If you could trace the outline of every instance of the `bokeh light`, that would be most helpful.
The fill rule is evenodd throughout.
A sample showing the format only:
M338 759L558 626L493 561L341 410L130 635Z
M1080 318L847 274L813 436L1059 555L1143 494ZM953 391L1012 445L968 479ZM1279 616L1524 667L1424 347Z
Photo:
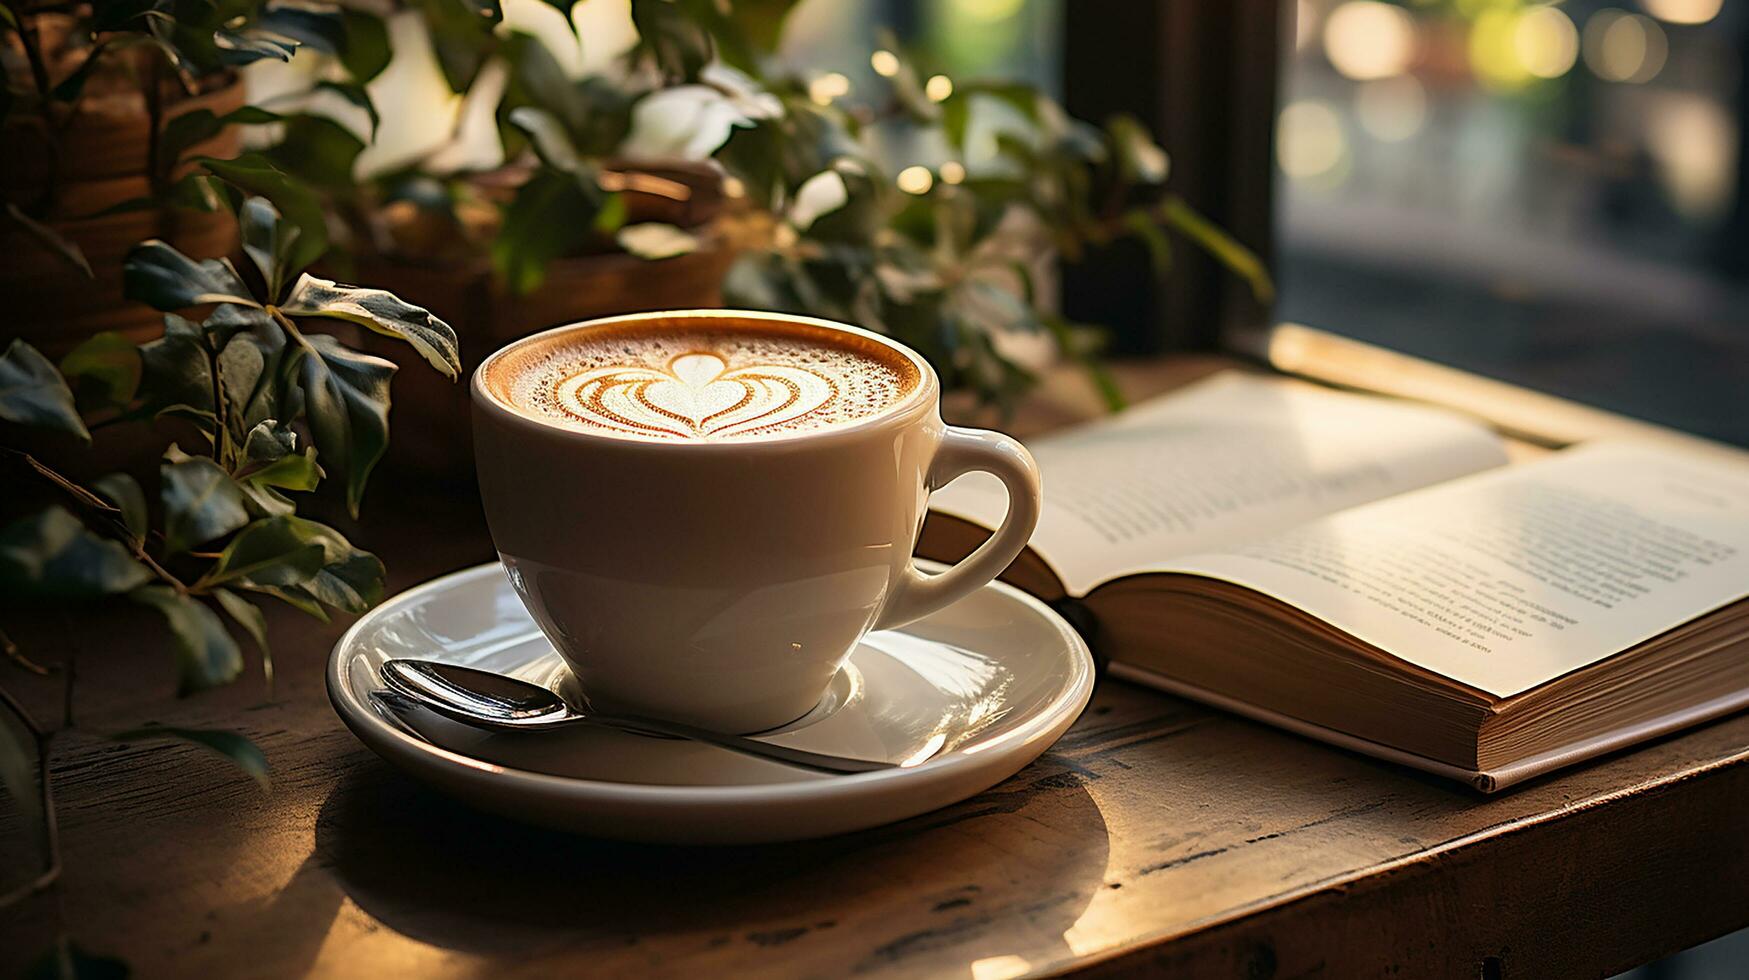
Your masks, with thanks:
M1658 110L1646 114L1646 145L1657 166L1659 178L1677 211L1690 218L1703 221L1721 217L1731 208L1737 167L1738 123L1719 101L1691 93L1673 93L1660 101Z
M905 168L898 173L896 180L897 187L906 193L920 195L927 193L933 185L933 176L928 168L920 165L914 165Z
M878 49L871 54L870 60L871 68L879 75L885 77L891 77L896 76L901 66L898 58L893 52L883 49Z
M1605 9L1592 16L1585 25L1581 48L1586 66L1601 78L1612 81L1642 83L1654 78L1663 68L1668 49L1666 36L1656 22L1647 17L1614 9Z
M944 75L938 74L932 76L926 81L924 89L926 95L931 101L941 102L950 97L953 91L953 85L950 79Z
M943 163L939 168L940 179L945 183L951 185L960 184L966 178L967 174L964 166L960 162L950 160Z
M828 105L834 100L848 94L851 86L848 78L841 73L831 72L815 78L808 86L809 97L815 103L823 106Z
M1334 109L1322 101L1302 100L1288 104L1279 114L1276 133L1278 162L1284 174L1295 181L1330 177L1346 160L1347 149L1340 119Z
M1559 78L1573 68L1579 54L1579 35L1573 21L1561 10L1553 6L1538 6L1525 11L1516 18L1512 33L1513 50L1518 60L1528 74L1545 79Z
M1004 20L1016 15L1024 4L1024 0L951 0L951 5L957 12L969 19L989 22Z
M1517 30L1520 19L1518 12L1504 7L1493 7L1478 14L1472 23L1468 41L1468 55L1471 68L1481 83L1496 90L1512 90L1521 88L1532 81L1533 77L1520 58L1517 40Z
M1413 138L1425 125L1428 112L1428 99L1424 86L1412 76L1405 76L1370 81L1360 84L1355 99L1355 110L1360 125L1369 135L1383 142L1399 142Z
M1717 16L1722 8L1723 0L1641 0L1641 6L1654 17L1670 23L1691 25L1707 23Z
M1326 55L1338 72L1354 80L1370 80L1400 74L1408 68L1415 54L1415 26L1411 15L1402 8L1373 0L1347 0L1330 13L1324 27L1323 38Z

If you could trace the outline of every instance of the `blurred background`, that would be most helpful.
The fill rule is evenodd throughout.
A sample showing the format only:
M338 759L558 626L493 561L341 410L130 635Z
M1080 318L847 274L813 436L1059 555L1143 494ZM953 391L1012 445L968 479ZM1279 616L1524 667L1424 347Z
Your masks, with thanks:
M1636 3L1463 0L1397 4L1361 0L1290 0L1282 14L1296 25L1283 45L1277 135L1276 271L1281 289L1277 316L1724 440L1749 445L1749 301L1743 151L1749 10L1723 0L1642 0Z
M1274 112L1272 187L1232 188L1225 195L1273 198L1269 241L1246 242L1271 251L1278 293L1273 320L1295 322L1713 438L1749 446L1749 217L1743 172L1749 9L1727 0L1568 0L1554 3L1519 0L1280 0L1273 40L1277 64L1237 66L1270 84L1204 94L1233 113ZM1054 0L861 0L803 5L785 45L806 63L835 66L855 91L871 78L863 37L888 24L961 76L1022 76L1054 92L1091 119L1100 107L1076 98L1077 78L1116 74L1172 85L1171 60L1195 57L1203 41L1182 27L1159 54L1077 42L1078 21L1098 13L1135 18L1107 3L1065 8ZM1103 98L1145 113L1156 95L1133 86ZM1212 168L1221 154L1168 137L1169 150ZM1245 237L1232 200L1206 203ZM1135 334L1156 325L1120 314L1102 317ZM1151 350L1147 338L1119 336L1119 350ZM1265 4L1236 4L1252 18L1269 14ZM1206 334L1169 333L1192 346ZM1189 100L1166 96L1156 114ZM1175 120L1155 117L1155 127L1171 134ZM1249 103L1258 91L1274 100L1269 107ZM1131 269L1136 294L1148 290Z

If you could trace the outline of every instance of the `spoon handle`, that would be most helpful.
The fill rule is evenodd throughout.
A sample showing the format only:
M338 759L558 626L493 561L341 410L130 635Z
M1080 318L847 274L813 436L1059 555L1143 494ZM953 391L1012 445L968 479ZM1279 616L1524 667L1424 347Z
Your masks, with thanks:
M815 752L744 736L722 733L674 722L635 716L608 715L590 713L571 716L574 722L596 724L636 733L646 733L687 739L799 767L834 773L861 773L897 768L893 763L844 757Z
M715 732L682 724L646 718L574 713L558 719L536 723L501 723L459 710L391 682L390 689L370 692L373 700L397 714L403 714L415 708L424 708L451 720L476 728L507 732L532 732L584 725L684 739L714 745L728 750L801 768L836 774L851 774L898 768L894 763L837 756L771 743L748 737Z

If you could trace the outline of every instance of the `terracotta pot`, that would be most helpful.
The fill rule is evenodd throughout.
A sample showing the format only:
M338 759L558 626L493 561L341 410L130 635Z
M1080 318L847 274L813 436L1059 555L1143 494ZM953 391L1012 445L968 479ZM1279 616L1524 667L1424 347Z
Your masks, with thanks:
M552 262L543 286L527 296L510 295L497 285L485 260L462 265L418 266L380 257L359 258L354 271L357 282L389 290L432 311L457 329L464 374L453 384L419 362L404 346L373 334L360 339L363 347L406 366L394 380L390 447L384 468L426 475L471 478L473 463L471 414L466 384L476 366L487 356L509 342L548 327L619 313L722 306L720 285L736 251L723 237L708 229L698 232L705 245L693 253L652 262L621 253L583 256Z
M161 327L161 314L122 298L121 261L134 243L160 237L197 259L230 254L237 243L233 216L179 209L135 211L98 217L84 217L147 193L150 128L138 92L129 100L124 92L98 101L98 108L79 112L61 134L58 170L40 117L11 117L0 132L0 198L13 203L36 201L48 189L51 174L56 174L54 200L45 223L80 247L95 274L89 278L10 222L0 223L0 296L7 303L10 331L56 357L97 331L117 330L134 337L152 337ZM210 90L166 105L165 120L203 108L220 116L244 104L243 86L236 78L226 78ZM234 156L241 148L241 134L233 127L190 149L190 155Z

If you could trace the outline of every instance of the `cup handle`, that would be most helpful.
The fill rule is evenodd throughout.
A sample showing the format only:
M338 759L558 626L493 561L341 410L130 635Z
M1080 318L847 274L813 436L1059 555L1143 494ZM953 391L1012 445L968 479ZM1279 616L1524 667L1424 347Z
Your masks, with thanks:
M1008 509L1002 524L983 544L956 565L940 574L924 574L910 560L872 628L878 629L896 628L921 618L984 586L1002 572L1023 551L1039 520L1042 498L1041 481L1035 460L1021 443L1001 433L949 426L928 471L928 487L933 490L968 472L986 471L1000 478L1008 493Z

